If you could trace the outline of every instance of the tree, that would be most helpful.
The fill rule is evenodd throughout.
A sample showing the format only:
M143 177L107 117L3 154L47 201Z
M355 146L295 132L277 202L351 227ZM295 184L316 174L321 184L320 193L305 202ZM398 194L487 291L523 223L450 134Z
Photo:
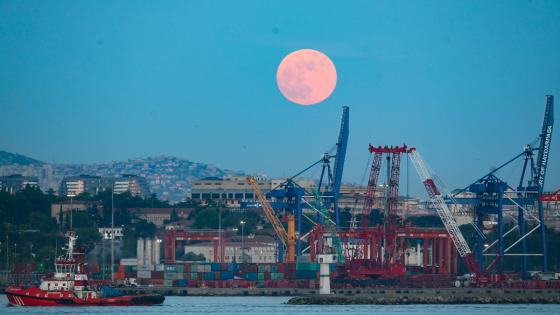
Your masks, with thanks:
M134 233L135 238L154 238L156 230L156 226L152 223L145 220L139 220L133 227L135 232Z
M170 222L175 222L179 220L179 218L175 208L172 211L171 215L170 216Z

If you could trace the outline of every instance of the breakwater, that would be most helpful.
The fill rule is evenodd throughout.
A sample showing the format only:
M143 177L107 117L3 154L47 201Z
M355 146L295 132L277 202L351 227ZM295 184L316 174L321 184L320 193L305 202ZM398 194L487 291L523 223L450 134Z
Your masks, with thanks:
M393 305L414 304L560 304L560 290L532 290L522 289L472 288L450 289L401 289L379 290L363 290L359 292L354 291L349 294L342 292L336 294L323 296L319 295L310 295L294 297L289 300L287 304L298 305L340 305L363 304Z

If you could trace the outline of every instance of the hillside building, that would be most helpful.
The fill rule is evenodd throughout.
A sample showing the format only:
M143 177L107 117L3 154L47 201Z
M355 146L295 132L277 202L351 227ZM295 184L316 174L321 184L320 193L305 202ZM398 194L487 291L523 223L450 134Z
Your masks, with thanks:
M125 174L119 177L104 177L88 175L84 175L65 177L60 184L59 195L66 196L76 196L83 193L87 193L93 196L103 191L113 188L116 194L129 191L133 196L139 196L144 198L149 196L149 190L146 179L140 176Z
M37 177L27 176L23 176L19 174L15 174L7 176L0 176L0 190L5 191L11 194L14 194L28 186L33 187L39 188L39 182Z

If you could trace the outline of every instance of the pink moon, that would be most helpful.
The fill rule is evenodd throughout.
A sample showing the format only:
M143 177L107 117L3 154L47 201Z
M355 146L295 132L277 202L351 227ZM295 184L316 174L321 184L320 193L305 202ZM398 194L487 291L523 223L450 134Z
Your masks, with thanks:
M277 74L277 84L282 94L290 101L300 105L313 105L321 102L330 96L336 86L337 78L337 74L335 66L328 56L319 51L311 49L303 49L292 52L283 59L278 67Z

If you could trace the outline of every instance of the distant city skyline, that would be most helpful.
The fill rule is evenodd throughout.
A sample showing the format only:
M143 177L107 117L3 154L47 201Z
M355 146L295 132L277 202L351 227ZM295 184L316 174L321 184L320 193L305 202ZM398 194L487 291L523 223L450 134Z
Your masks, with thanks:
M463 187L515 155L538 136L543 117L544 95L551 94L560 100L560 2L495 1L411 2L352 1L343 5L333 1L233 2L126 2L106 3L66 1L46 2L0 2L0 42L0 50L0 150L26 155L46 162L81 163L120 161L138 157L168 155L248 173L264 172L272 177L289 176L308 166L336 144L342 105L350 106L350 135L343 181L359 183L366 168L368 144L416 146L436 172L453 188ZM276 86L276 68L284 56L292 51L305 48L317 49L328 55L336 66L338 78L336 89L325 102L307 108L293 104L285 99ZM549 190L560 188L560 137L557 126L554 131L545 188ZM511 184L517 184L521 164L499 174ZM424 193L410 164L411 196Z

